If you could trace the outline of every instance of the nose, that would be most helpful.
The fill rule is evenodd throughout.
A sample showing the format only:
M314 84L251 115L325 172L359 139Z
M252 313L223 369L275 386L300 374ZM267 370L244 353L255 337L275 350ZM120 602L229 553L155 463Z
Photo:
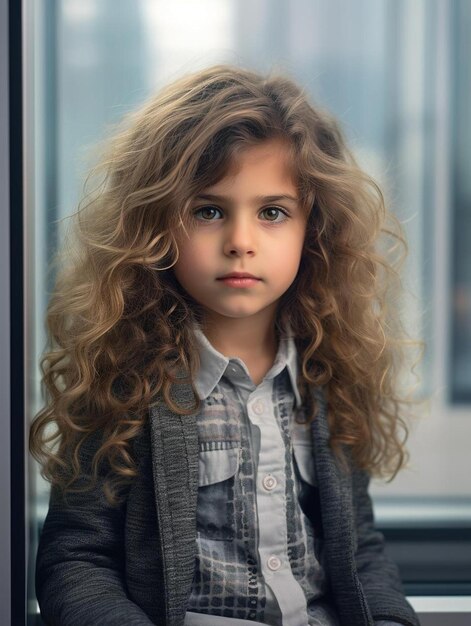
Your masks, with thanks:
M231 256L242 256L246 254L254 256L256 247L254 238L255 236L253 227L250 223L249 219L242 217L228 222L224 244L224 254Z

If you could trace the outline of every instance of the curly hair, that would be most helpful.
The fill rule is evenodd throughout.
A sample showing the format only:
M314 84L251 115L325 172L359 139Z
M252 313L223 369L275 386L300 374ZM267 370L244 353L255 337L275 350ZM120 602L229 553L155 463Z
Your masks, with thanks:
M278 304L277 329L281 333L288 320L294 335L300 358L299 386L312 420L317 410L309 388L322 385L326 391L331 448L344 467L347 453L358 466L377 476L395 475L406 462L407 426L400 406L410 402L398 392L398 378L406 361L406 346L422 343L406 338L397 304L402 289L399 268L408 249L400 221L387 209L381 189L358 165L333 117L310 102L304 91L289 78L273 71L266 76L238 67L216 65L177 79L125 118L107 142L99 164L89 175L95 184L72 217L73 224L54 260L59 268L47 312L48 345L40 364L47 402L34 419L30 431L30 451L40 463L43 477L68 491L81 475L80 449L90 436L99 433L100 442L92 463L94 480L102 462L109 468L104 488L110 501L117 500L119 488L130 483L138 471L131 444L144 427L152 403L165 402L173 411L185 415L198 410L199 402L192 382L200 362L192 325L201 320L202 310L180 286L172 269L178 258L177 234L186 223L192 198L223 177L239 151L274 137L287 141L301 203L308 216L305 241L298 276ZM172 386L183 377L192 385L194 403L179 407L172 398ZM392 258L401 245L404 257Z

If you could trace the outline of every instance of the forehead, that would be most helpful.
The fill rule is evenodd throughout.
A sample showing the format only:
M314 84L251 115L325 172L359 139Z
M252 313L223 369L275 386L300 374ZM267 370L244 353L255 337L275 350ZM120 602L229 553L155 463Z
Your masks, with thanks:
M266 193L282 193L284 187L287 193L296 187L296 177L293 165L294 161L291 146L285 141L278 139L271 139L252 145L240 147L232 157L227 166L223 175L205 190L219 190L239 184L264 187L277 186L277 190L267 188Z

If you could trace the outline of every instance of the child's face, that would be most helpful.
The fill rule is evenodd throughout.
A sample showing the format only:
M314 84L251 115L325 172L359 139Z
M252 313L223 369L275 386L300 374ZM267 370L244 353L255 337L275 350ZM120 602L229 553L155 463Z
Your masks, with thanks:
M207 318L215 322L222 317L227 318L266 319L267 323L273 322L278 300L294 281L299 267L306 227L306 217L297 201L283 198L269 200L257 199L257 196L270 196L289 195L297 198L297 190L286 163L288 152L286 146L278 140L270 140L244 150L234 165L225 177L202 193L223 196L224 199L195 198L190 209L197 223L187 227L188 236L182 231L177 238L180 255L174 269L176 277L182 286L205 310ZM222 277L235 272L252 274L257 280L245 281L231 281Z

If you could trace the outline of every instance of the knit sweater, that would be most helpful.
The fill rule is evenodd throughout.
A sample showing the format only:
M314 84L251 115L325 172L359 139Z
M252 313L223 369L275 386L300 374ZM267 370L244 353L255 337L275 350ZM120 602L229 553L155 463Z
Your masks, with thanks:
M196 414L186 416L175 414L162 402L150 408L149 418L141 434L134 441L134 453L139 473L128 489L125 501L118 507L109 505L102 491L103 476L91 492L69 494L66 502L56 486L51 489L50 505L38 547L36 578L36 591L43 619L51 626L116 626L183 625L194 572L196 511L198 484L198 443ZM312 425L325 547L333 597L343 626L372 626L376 620L390 620L406 626L420 626L417 617L404 596L397 567L385 554L383 536L375 529L371 500L368 493L369 475L351 465L351 471L346 473L340 469L330 449L326 400L318 387L312 391L320 407ZM98 432L80 449L84 472L90 472L92 458L101 440ZM174 397L177 402L188 405L193 400L189 384L174 385Z

